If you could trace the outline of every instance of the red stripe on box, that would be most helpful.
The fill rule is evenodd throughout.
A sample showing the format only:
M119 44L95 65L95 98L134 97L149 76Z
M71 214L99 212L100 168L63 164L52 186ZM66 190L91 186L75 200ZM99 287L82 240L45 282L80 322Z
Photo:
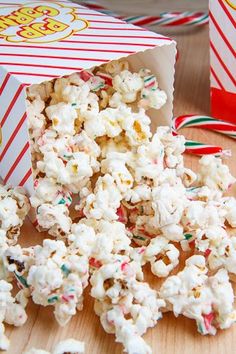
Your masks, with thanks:
M49 50L47 49L54 50L60 50L65 51L63 50L71 51L75 51L92 52L111 53L118 53L131 54L135 52L131 51L114 50L110 49L108 50L104 49L100 49L84 48L79 48L55 47L51 46L49 47L43 46L29 45L31 46L25 45L17 45L17 47L22 48L27 48L44 49ZM16 47L16 45L10 45L0 44L0 47ZM94 44L96 44L95 41ZM1 57L1 52L0 55Z
M91 26L86 29L89 30L87 29L95 30L93 29L100 30L111 30L120 31L118 30L124 31L122 30L127 31L146 31L146 29L136 28L130 28L128 27L129 25L127 24L127 28L122 28L106 27L97 27Z
M0 65L10 65L15 66L32 67L46 68L53 69L57 69L74 70L78 70L78 71L82 70L82 68L72 67L57 66L53 66L37 64L30 64L22 63L0 62Z
M43 74L32 73L26 72L10 72L11 74L16 75L24 75L43 77L51 77L49 78L61 77L57 75ZM31 84L23 84L28 86Z
M214 24L218 32L228 47L229 49L232 53L235 58L236 54L236 53L231 44L226 37L220 27L216 20L211 12L209 13L210 17L210 18Z
M15 138L21 127L26 119L27 116L26 111L20 120L18 124L10 137L2 152L0 156L0 162L1 162L9 148L11 144Z
M153 47L157 44L145 44L125 42L110 42L90 41L84 41L64 40L61 42L66 43L70 43L87 44L92 44L113 45L119 45L128 46L126 45L133 46L142 46L149 47Z
M98 13L84 12L80 11L84 9L83 8L79 9L79 13L77 13L75 14L79 16L84 15L82 16L87 15L92 16L105 17L109 17L108 15L100 13ZM90 21L89 18L88 20Z
M221 64L227 74L231 80L234 84L236 87L236 81L231 73L223 61L216 49L211 41L210 42L210 46L215 54L218 60Z
M11 73L7 73L4 79L0 89L0 95L1 95L8 82L8 80L9 80L11 75L9 74Z
M167 37L157 36L140 36L122 35L112 35L92 34L74 34L74 38L75 36L84 37L98 37L105 38L103 37L112 38L128 38L145 39L161 39L165 40L172 41L172 39Z
M29 148L29 142L27 142L18 156L8 172L4 179L4 183L6 184L12 174L18 165L20 161L23 157L26 152Z
M67 57L55 56L37 55L29 54L25 54L7 53L0 53L0 56L7 56L20 57L45 58L56 59L73 60L79 60L90 61L107 62L111 60L102 59L88 58L78 58L80 57L75 58Z
M5 113L5 114L2 119L1 124L0 122L1 127L3 127L11 111L17 100L22 92L24 88L24 85L20 85L17 90L7 110Z
M236 28L236 22L235 20L227 8L223 0L219 0L219 3L222 8L232 23L235 28Z
M233 93L222 90L215 88L211 88L211 112L212 116L216 118L223 119L230 122L231 123L236 124L236 93Z
M24 186L27 181L32 174L32 169L30 168L25 175L19 184L19 186L22 186L20 187Z
M120 24L124 25L126 23L123 21L118 21L120 20L113 21L109 21L103 20L105 21L101 20L89 20L90 23L101 23L116 24Z
M221 88L222 90L226 90L225 89L222 84L215 72L213 68L211 67L210 66L210 70L213 76L218 84Z

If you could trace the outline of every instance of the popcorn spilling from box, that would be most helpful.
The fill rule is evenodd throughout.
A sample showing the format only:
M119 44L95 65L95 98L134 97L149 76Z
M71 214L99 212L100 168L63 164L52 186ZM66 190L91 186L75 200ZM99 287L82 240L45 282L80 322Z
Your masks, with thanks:
M30 296L36 304L53 307L55 316L59 324L64 326L83 306L83 292L90 282L91 296L95 299L94 308L106 332L115 334L117 342L122 343L127 353L151 353L151 349L141 337L149 327L154 327L164 311L169 310L196 320L199 332L203 334L215 334L218 329L228 328L235 322L234 297L229 277L234 277L236 270L235 234L227 233L227 227L236 228L236 199L223 195L235 181L228 168L219 158L209 155L200 159L198 175L184 166L183 156L185 139L181 136L173 136L169 127L158 127L152 135L148 108L160 109L166 103L167 95L159 86L156 77L147 69L140 69L137 73L131 70L127 61L120 60L49 82L30 86L27 90L28 121L35 191L29 201L35 209L39 226L55 238L43 240L43 245L24 248L10 240L4 244L2 277L11 281L15 278L20 288L17 298L25 307ZM145 282L144 267L149 262L151 266L151 271L157 278L166 278L160 291L154 290ZM18 189L8 191L2 187L6 199L8 195L21 201L24 216L29 206L26 198ZM197 254L186 260L186 267L175 276L170 273L178 267L180 255L190 250ZM9 210L16 208L15 203L9 205Z
M90 294L95 299L94 308L106 332L115 334L116 341L122 344L127 353L147 354L153 352L142 337L149 327L154 327L167 309L177 315L182 314L196 321L201 334L215 334L218 329L229 328L236 319L233 302L234 296L229 278L234 278L236 271L236 235L233 229L236 225L236 199L224 194L235 181L228 168L218 157L206 156L200 160L197 174L184 166L183 154L185 149L185 140L183 136L173 136L169 126L160 126L152 134L150 115L155 114L158 119L167 121L171 110L171 90L162 79L163 73L153 70L147 51L129 58L96 64L90 67L50 81L37 82L24 89L26 95L27 109L23 106L23 121L19 121L13 130L9 131L8 118L14 104L8 108L3 120L3 147L1 151L3 177L5 182L15 183L22 176L30 196L30 203L35 211L39 228L48 232L53 237L44 239L42 245L23 247L17 242L19 231L29 207L29 201L21 189L0 188L1 278L0 282L1 304L0 349L7 349L9 344L4 332L4 322L18 326L26 321L25 308L30 297L36 304L53 307L56 320L64 327L83 306L83 292L90 283ZM10 153L14 154L14 139L19 134L27 153L27 161L21 153L18 163L23 159L21 175L15 174ZM152 288L145 280L144 266L149 263L154 277L166 278L160 290ZM65 351L72 353L77 344L70 342L58 346L58 353ZM191 253L184 269L175 275L180 257L185 255ZM12 284L15 280L20 289L15 298L11 294ZM165 49L158 48L161 61ZM148 68L142 65L142 57L146 59ZM26 132L19 128L25 125Z

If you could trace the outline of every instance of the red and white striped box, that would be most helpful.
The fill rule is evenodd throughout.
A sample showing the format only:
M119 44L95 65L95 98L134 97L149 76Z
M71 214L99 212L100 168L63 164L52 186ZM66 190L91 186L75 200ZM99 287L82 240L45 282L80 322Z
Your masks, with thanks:
M158 124L170 124L172 116L174 69L176 50L175 42L169 38L126 23L122 21L88 9L75 3L71 3L67 1L47 2L36 0L27 3L21 0L15 0L4 2L0 0L0 125L2 132L2 140L0 148L0 175L5 183L24 186L30 195L33 191L33 183L30 148L27 124L26 101L26 90L27 86L67 75L123 57L127 57L132 69L137 70L143 66L149 68L158 78L160 86L168 94L168 102L158 114ZM153 112L149 111L151 117Z
M212 116L236 123L236 0L210 0L210 51L211 73L211 110Z

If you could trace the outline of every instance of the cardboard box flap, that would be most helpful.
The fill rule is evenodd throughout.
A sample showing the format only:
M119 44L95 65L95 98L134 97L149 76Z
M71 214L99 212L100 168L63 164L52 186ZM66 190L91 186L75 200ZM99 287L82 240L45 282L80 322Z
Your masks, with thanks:
M91 10L77 4L68 2L51 2L47 5L42 1L18 1L16 5L8 5L0 2L0 37L0 64L20 82L28 84L39 83L43 81L77 72L116 59L159 46L175 44L171 39L148 31L125 22Z
M88 9L79 5L65 1L52 2L48 3L36 0L29 2L19 0L15 3L4 3L0 1L0 125L2 132L2 141L0 141L0 176L6 183L24 186L29 194L33 193L34 187L33 183L30 146L28 131L26 105L26 90L27 86L67 75L105 63L115 59L126 58L129 62L132 70L136 71L144 67L149 68L157 78L160 86L168 95L167 103L158 112L151 110L147 113L152 117L157 117L158 124L171 124L173 104L174 67L176 54L175 42L169 38L126 23L122 21Z

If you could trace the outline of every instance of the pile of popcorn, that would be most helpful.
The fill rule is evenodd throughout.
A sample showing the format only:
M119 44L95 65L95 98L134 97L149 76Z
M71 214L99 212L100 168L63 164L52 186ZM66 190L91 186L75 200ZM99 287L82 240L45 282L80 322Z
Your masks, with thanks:
M84 289L90 284L95 310L105 331L115 334L117 342L122 343L125 351L130 354L148 354L152 352L142 337L149 327L154 327L165 311L172 311L176 317L181 314L196 321L198 331L202 334L215 334L217 330L230 327L236 320L233 289L231 283L236 274L236 221L236 199L224 195L235 180L219 157L207 156L200 159L197 174L184 166L183 155L185 148L184 136L173 136L170 127L159 127L153 135L150 130L150 119L147 113L150 108L158 110L167 102L167 95L158 86L157 78L146 68L132 73L126 61L114 61L102 66L28 88L27 106L35 192L30 198L30 202L20 189L0 188L0 196L1 269L0 294L1 314L0 349L8 349L8 341L4 333L4 322L18 326L23 324L27 318L25 310L29 297L37 304L44 306L52 306L58 323L63 326L82 308ZM29 205L35 209L39 230L47 231L50 236L40 245L24 248L17 242L20 228L29 209ZM145 280L145 266L148 262L154 277L165 278L160 289L153 289ZM180 256L190 255L184 268L178 272ZM12 283L15 279L20 289L15 297L11 296ZM73 340L69 340L65 352L73 353ZM33 348L28 354L47 353ZM52 353L62 353L59 348ZM83 353L83 347L75 352Z

